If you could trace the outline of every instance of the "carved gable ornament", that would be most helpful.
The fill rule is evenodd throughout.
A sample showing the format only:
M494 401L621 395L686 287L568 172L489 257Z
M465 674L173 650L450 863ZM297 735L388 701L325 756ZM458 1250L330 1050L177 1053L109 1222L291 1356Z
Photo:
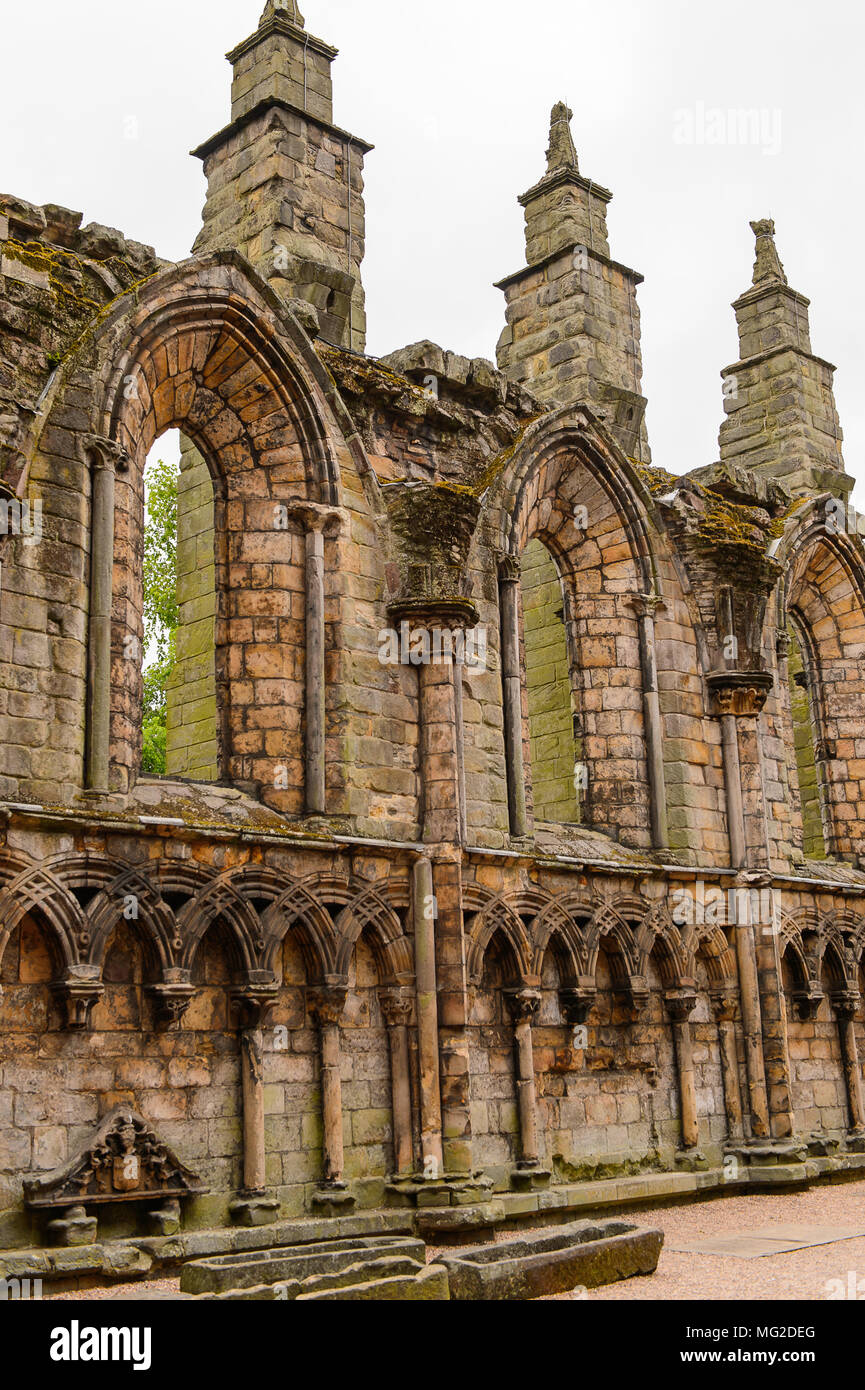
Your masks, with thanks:
M87 1148L63 1167L41 1176L24 1180L24 1200L29 1207L61 1207L147 1198L177 1198L203 1193L208 1190L198 1177L183 1165L143 1117L130 1107L120 1105L107 1115Z

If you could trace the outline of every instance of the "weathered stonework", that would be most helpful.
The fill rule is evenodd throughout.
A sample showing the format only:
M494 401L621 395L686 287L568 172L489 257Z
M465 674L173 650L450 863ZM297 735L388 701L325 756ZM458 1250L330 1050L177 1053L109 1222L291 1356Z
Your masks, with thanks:
M182 1207L186 1230L296 1220L363 1224L394 1216L450 1231L579 1205L578 1184L597 1181L593 1202L720 1185L724 1155L735 1155L748 1181L802 1180L852 1164L863 1145L865 755L865 552L844 507L847 491L828 366L810 354L806 302L786 285L768 222L757 223L755 284L737 303L742 360L727 372L720 461L679 479L648 462L634 273L610 258L605 192L580 174L565 107L554 108L547 174L525 198L528 266L504 283L508 321L496 366L420 341L379 361L364 356L362 144L332 126L329 46L308 35L295 4L274 4L235 53L232 124L202 148L209 197L195 254L176 265L69 210L0 197L0 1248L40 1245L48 1234L24 1187L73 1161L116 1107L136 1112L198 1180ZM169 693L168 778L141 777L144 462L166 430L181 430L178 659ZM65 1234L93 1242L87 1269L111 1269L111 1250L143 1273L135 1203L82 1201ZM156 1222L165 1236L180 1217L166 1208Z

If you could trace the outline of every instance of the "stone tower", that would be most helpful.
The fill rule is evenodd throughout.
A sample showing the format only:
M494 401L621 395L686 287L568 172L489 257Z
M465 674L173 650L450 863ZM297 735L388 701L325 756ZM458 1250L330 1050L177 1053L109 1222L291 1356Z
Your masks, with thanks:
M192 153L203 160L208 186L202 229L196 241L195 252L236 247L283 297L311 304L316 316L304 307L303 320L331 344L364 351L366 326L361 270L365 247L365 214L363 198L363 160L372 146L334 125L331 68L338 50L308 33L295 0L269 0L256 31L227 55L233 67L231 123Z
M755 472L781 479L793 493L827 490L846 497L852 489L854 480L845 474L841 448L842 436L833 393L834 366L811 352L808 299L790 287L776 248L774 221L764 219L750 223L757 242L752 287L734 302L739 338L740 360L723 370L725 420L720 429L720 462L744 465Z
M525 211L527 267L497 283L507 299L507 325L497 345L499 368L545 402L561 404L584 402L605 418L625 453L648 462L649 453L644 421L646 401L642 395L641 376L640 320L635 291L643 276L611 259L605 212L613 194L581 174L570 126L572 112L560 102L552 109L547 171L542 180L519 199Z

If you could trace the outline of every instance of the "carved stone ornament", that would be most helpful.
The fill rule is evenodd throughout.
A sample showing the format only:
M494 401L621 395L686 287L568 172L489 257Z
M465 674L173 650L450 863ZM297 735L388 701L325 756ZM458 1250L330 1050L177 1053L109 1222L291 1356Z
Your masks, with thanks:
M24 1179L24 1201L31 1208L62 1207L148 1198L176 1198L207 1192L207 1188L196 1175L184 1166L143 1117L129 1106L117 1106L106 1116L88 1147L61 1168L37 1177Z
M708 683L715 700L716 712L719 716L752 717L761 714L774 683L772 675L766 672L743 672L728 671L711 674L708 678Z

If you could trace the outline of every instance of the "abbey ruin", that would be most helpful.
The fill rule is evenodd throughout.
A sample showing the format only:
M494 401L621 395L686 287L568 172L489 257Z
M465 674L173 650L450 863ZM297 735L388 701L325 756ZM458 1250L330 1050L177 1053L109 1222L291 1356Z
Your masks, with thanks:
M194 252L179 264L69 209L0 195L0 1251L178 1232L385 1213L459 1228L668 1193L812 1181L865 1168L862 1050L865 1043L865 555L842 456L831 365L811 350L807 299L787 282L770 220L755 221L756 265L735 307L740 357L721 372L719 459L680 478L652 460L642 391L638 273L615 259L606 224L611 193L581 171L566 105L554 106L545 172L525 194L526 264L500 280L505 320L495 365L422 340L378 360L365 355L363 166L372 146L333 124L331 69L337 50L309 32L294 0L269 0L257 30L232 51L231 122L197 149L209 188ZM142 776L144 465L165 431L181 430L177 659L168 693L167 774Z

